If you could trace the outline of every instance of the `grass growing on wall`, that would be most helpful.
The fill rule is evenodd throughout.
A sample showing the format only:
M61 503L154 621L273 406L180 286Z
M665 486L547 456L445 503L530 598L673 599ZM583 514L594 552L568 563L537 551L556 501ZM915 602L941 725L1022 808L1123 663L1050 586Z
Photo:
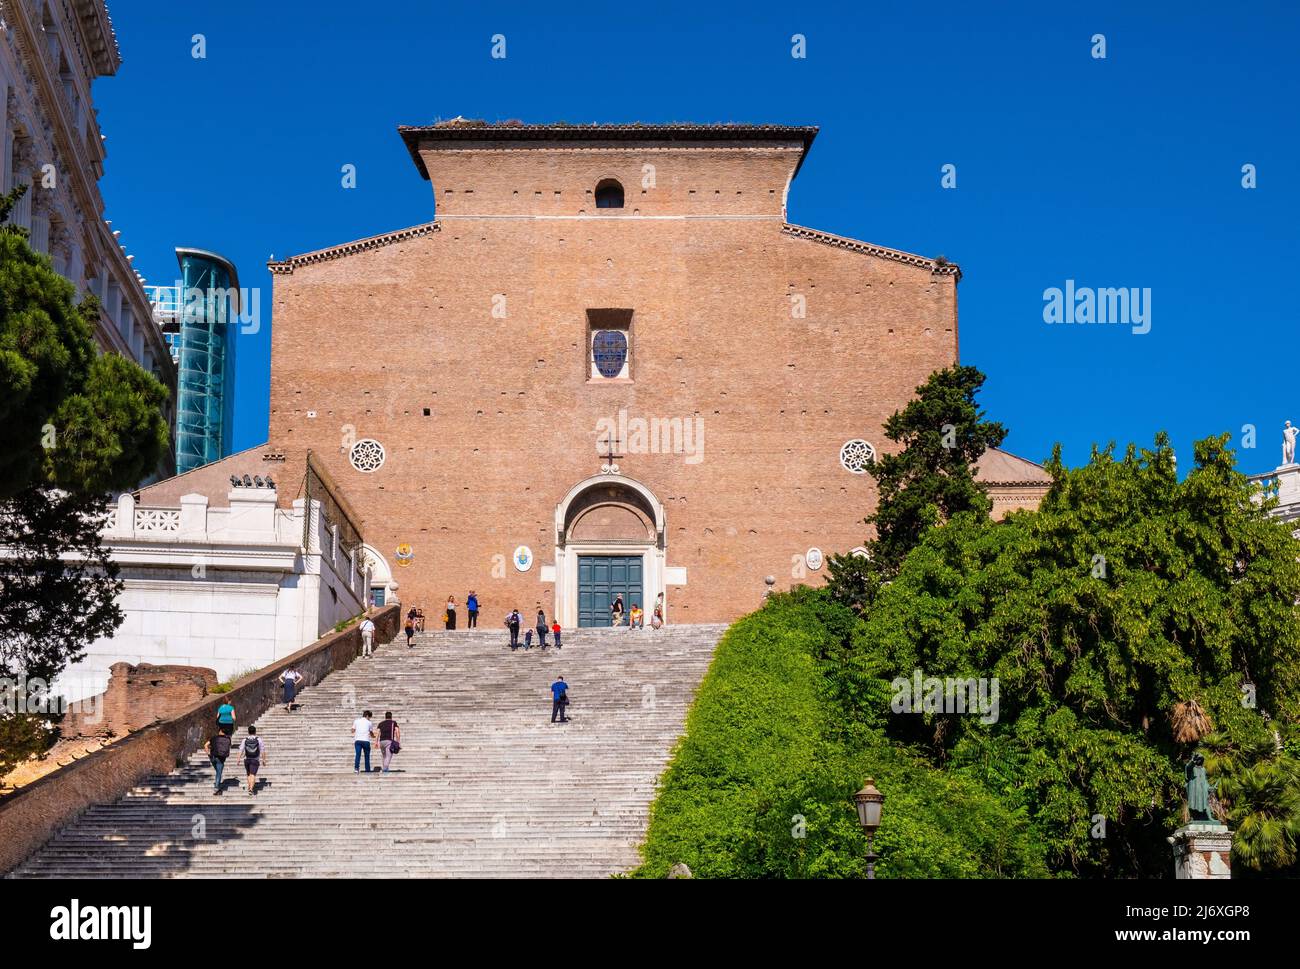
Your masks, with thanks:
M887 796L883 823L876 839L878 877L990 877L1047 876L1047 868L1027 822L974 780L938 770L885 736L879 725L850 720L838 707L829 665L842 650L843 638L857 631L857 619L807 589L771 598L763 608L735 623L724 636L688 716L686 732L672 758L653 809L639 877L663 877L674 863L685 862L696 877L864 877L866 847L851 798L868 775Z

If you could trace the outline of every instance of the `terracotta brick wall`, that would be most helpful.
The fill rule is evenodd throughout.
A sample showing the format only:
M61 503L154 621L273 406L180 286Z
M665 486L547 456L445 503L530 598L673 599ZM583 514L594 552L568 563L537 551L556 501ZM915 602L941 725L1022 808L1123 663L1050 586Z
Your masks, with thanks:
M108 685L103 694L77 705L66 713L60 725L62 738L116 735L139 729L159 719L164 719L205 697L218 682L215 671L206 668L174 665L160 666L144 663L134 666L123 661L112 665Z
M389 559L403 600L438 616L447 596L477 589L487 619L540 601L553 614L555 585L541 581L539 566L554 562L556 505L574 484L599 472L597 421L618 417L703 419L705 449L697 464L678 454L635 454L618 459L621 471L651 489L667 510L667 565L687 568L688 585L667 589L669 621L726 621L760 604L766 574L782 588L826 574L797 578L796 558L812 547L845 552L868 537L861 522L875 504L872 480L842 470L837 456L844 441L861 436L884 448L882 424L930 374L957 359L956 278L938 268L795 236L764 202L768 218L449 218L430 234L306 265L275 275L269 443L286 451L281 501L292 500L308 448L327 466L359 514L366 539ZM430 158L435 192L472 184L475 200L509 200L538 190L576 211L583 190L615 161L570 148L538 166L539 154L497 152L489 165L470 155ZM794 159L786 153L688 150L653 155L663 196L652 194L661 215L694 215L691 187L731 201L783 183ZM589 383L587 310L632 308L632 383ZM381 441L388 461L372 475L353 470L346 454L350 435ZM524 574L509 566L512 549L530 545L538 564ZM398 543L411 543L415 560L404 569L394 562ZM806 318L792 315L792 295L806 300ZM505 296L505 318L492 315L497 296ZM635 152L620 161L634 171Z

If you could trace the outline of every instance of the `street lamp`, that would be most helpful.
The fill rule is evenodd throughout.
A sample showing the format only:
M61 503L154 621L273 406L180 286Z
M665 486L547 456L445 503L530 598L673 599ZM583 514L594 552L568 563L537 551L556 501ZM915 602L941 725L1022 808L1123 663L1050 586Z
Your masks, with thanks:
M873 778L868 777L863 788L853 796L860 824L867 838L867 879L874 879L874 864L878 857L872 849L874 834L880 825L885 797L874 785Z

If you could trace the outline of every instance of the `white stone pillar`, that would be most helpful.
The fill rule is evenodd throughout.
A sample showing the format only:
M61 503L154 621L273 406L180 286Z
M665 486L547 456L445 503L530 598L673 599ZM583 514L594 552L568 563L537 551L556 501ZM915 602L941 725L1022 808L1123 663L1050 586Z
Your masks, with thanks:
M135 530L135 503L133 495L128 492L120 496L117 503L117 518L115 527L112 532L113 537L126 538L134 538Z
M208 499L205 495L195 494L190 494L181 496L180 501L181 508L179 532L181 538L200 538L207 535L207 527Z
M1216 822L1194 822L1180 828L1168 839L1173 849L1176 879L1227 879L1231 877L1231 852L1232 834L1227 826Z
M275 513L278 495L274 489L234 488L228 493L229 513L227 520L226 540L271 543L276 541L275 524Z

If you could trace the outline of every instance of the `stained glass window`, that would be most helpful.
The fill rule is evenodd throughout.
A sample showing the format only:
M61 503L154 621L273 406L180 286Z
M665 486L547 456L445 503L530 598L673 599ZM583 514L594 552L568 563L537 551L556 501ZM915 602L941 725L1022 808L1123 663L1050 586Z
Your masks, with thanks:
M606 378L614 378L622 375L627 362L628 346L626 334L619 330L597 330L593 336L593 361L599 374Z

